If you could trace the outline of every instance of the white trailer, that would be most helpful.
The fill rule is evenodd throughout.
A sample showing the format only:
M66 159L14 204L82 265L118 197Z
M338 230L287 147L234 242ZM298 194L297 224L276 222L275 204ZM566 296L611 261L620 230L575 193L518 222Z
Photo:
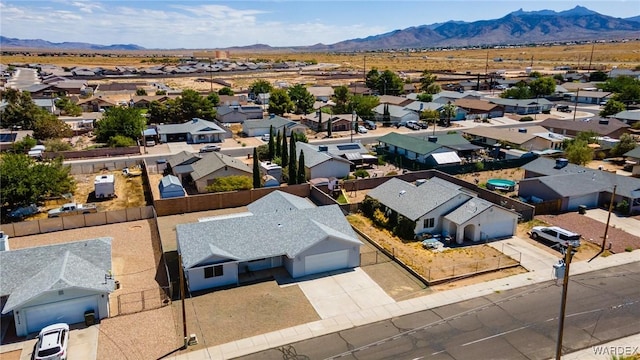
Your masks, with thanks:
M113 174L103 175L96 176L94 183L95 187L95 196L97 199L108 198L116 197L115 188L115 178Z

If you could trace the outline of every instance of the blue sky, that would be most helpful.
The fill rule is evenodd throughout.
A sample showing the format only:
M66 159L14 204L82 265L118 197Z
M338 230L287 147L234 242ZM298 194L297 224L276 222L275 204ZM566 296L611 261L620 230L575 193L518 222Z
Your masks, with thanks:
M27 1L0 0L0 33L7 37L26 39L41 39L53 42L73 41L100 44L135 44L148 48L218 48L250 45L260 43L275 46L302 46L320 43L331 44L344 40L382 34L393 30L451 20L473 21L499 18L520 8L529 11L547 9L561 11L580 5L605 15L623 18L640 15L640 0L626 0L575 1L569 0L543 1L421 0L403 1L373 0L313 1L303 0L221 1L171 0L95 1L73 0Z

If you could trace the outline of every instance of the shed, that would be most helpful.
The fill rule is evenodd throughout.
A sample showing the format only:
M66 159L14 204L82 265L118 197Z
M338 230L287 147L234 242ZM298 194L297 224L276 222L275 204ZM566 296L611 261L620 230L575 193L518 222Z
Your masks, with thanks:
M186 193L179 179L175 176L171 175L167 175L162 178L159 184L159 188L161 200L162 199L180 197L185 197Z

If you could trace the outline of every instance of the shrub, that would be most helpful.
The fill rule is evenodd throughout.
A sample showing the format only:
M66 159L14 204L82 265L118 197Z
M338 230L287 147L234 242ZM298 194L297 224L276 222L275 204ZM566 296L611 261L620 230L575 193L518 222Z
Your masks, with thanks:
M519 119L520 122L532 121L534 120L533 117L529 116L525 116Z
M112 136L108 141L107 143L109 147L126 147L133 146L136 144L134 140L128 137L120 135L115 135L117 136Z
M630 246L629 246L625 248L625 252L632 252L633 250L634 249Z
M253 188L253 179L248 176L227 176L225 177L221 177L214 179L211 185L207 186L206 190L210 192L222 192L240 190L248 190Z
M388 219L384 213L381 209L378 208L374 210L373 217L373 222L377 225L386 228L388 224Z
M398 174L396 171L392 171L388 172L385 176L394 176Z
M367 196L362 202L361 205L361 209L364 215L371 219L373 219L373 215L376 209L380 208L380 204L377 200Z
M386 161L384 160L383 156L378 156L377 161L378 166L382 166L386 165Z
M604 160L602 159L606 158L606 153L603 151L598 151L597 153L596 151L595 158L599 160Z
M398 222L398 224L394 227L393 231L394 235L395 235L404 240L414 240L415 236L414 229L415 231L415 222L406 218L402 217Z
M358 169L352 174L357 178L367 178L371 176L369 174L366 170L362 169Z
M70 143L61 139L52 139L44 142L44 144L47 150L53 152L65 151L72 150L72 147Z
M623 200L616 204L616 211L620 212L625 214L629 212L629 203L625 200Z
M483 171L484 169L484 163L482 162L477 162L476 161L475 166L476 171Z

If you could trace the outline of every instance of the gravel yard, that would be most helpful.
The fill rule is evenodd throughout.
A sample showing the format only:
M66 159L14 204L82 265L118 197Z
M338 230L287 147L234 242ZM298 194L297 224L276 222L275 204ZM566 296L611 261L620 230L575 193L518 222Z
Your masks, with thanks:
M584 239L599 246L601 246L606 224L575 212L557 215L541 215L534 217L551 225L559 226L568 230L581 234ZM620 253L625 251L625 249L630 248L635 250L640 249L640 238L630 234L620 229L610 226L608 230L608 234L607 249L611 243L611 253Z

